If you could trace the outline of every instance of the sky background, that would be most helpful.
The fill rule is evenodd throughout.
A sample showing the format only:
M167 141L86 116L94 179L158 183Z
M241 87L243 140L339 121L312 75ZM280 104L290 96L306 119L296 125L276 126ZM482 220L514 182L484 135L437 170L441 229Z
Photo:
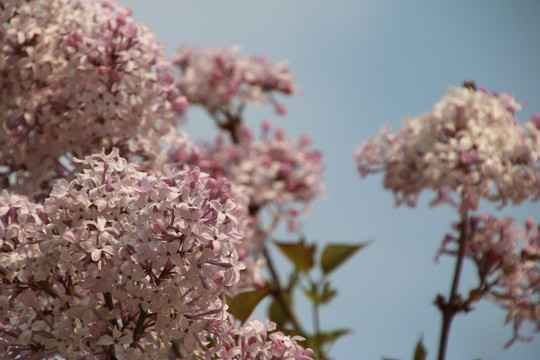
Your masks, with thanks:
M242 54L267 55L273 63L287 58L302 95L281 99L289 111L285 117L277 117L271 108L248 108L245 118L250 125L257 128L263 119L271 119L294 138L305 132L312 137L314 145L323 151L328 198L314 202L309 217L303 219L302 232L312 241L356 242L372 238L376 241L331 276L340 294L322 312L322 329L349 327L354 333L337 341L330 354L336 359L380 359L384 356L411 360L416 341L423 335L429 359L436 358L441 317L432 303L438 293L448 294L455 260L445 257L436 265L434 258L442 239L457 218L456 212L448 208L428 208L431 193L424 193L416 209L394 206L393 195L382 188L382 174L361 180L352 157L355 147L374 135L387 123L399 127L403 117L428 112L444 94L448 85L460 86L464 80L474 80L491 91L512 92L528 103L517 117L523 122L540 109L540 20L540 1L460 1L454 2L400 1L206 1L172 1L122 0L124 5L134 10L134 18L154 31L159 41L167 42L169 57L184 43L216 47L242 46ZM512 337L512 328L503 324L507 312L483 300L472 313L455 317L450 337L447 359L540 359L540 334L530 343L518 343L504 352L503 345ZM193 139L211 140L215 133L214 125L202 112L192 111L185 129ZM507 208L500 214L511 215L522 221L530 214L540 221L540 205L528 203L518 208ZM460 290L466 294L476 282L474 269L467 265ZM298 302L299 312L306 328L312 324L307 302ZM482 210L493 210L493 206L483 204ZM263 317L263 309L256 312Z

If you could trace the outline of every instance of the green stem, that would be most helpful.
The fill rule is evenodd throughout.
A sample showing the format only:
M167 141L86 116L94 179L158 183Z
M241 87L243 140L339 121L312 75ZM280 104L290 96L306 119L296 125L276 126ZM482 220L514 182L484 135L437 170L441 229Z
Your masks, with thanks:
M305 334L298 320L296 315L292 309L291 310L290 304L286 299L283 292L283 288L280 283L279 278L276 271L271 258L267 248L264 244L262 247L262 252L266 259L267 265L273 280L274 286L272 294L275 299L289 318L296 332L301 335Z
M142 334L144 330L144 324L148 315L146 311L145 312L141 306L139 315L133 335L133 341L131 345L133 347L137 344L138 340Z
M322 351L321 336L320 325L319 310L319 306L317 302L313 300L313 305L312 309L313 315L313 322L315 333L315 344L317 356L318 359L325 359L325 357Z

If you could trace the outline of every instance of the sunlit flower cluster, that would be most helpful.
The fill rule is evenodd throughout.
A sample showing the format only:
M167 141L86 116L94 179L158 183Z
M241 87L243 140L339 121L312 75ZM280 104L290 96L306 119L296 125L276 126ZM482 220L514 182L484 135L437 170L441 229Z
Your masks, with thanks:
M485 295L494 302L508 310L506 322L513 323L514 337L507 343L507 347L517 340L531 340L531 338L520 334L521 327L526 320L532 322L535 327L533 331L540 331L540 233L532 218L527 219L525 229L520 228L514 219L508 217L504 218L498 218L489 214L470 217L467 225L465 247L465 257L471 259L475 264L479 278L479 286L471 292L471 301L475 301ZM459 235L450 234L445 237L439 254L445 254L456 255ZM454 227L459 234L460 225L455 223Z
M57 184L43 206L32 204L26 197L3 192L0 198L1 243L0 262L0 357L50 357L111 359L166 359L174 343L176 355L185 358L196 356L209 358L236 346L235 332L250 333L250 327L234 330L235 319L228 313L224 297L225 291L237 283L244 265L238 259L236 245L243 240L240 232L243 215L227 191L230 185L223 181L216 181L196 168L178 171L165 167L159 177L142 172L119 156L118 149L108 154L93 154L80 162L84 170L71 182L64 180ZM258 350L266 359L277 346L285 353L308 353L292 339L277 333L270 336L280 340L278 344Z
M285 108L274 99L273 92L291 94L298 91L293 83L293 75L289 72L287 62L282 62L275 65L271 64L267 58L254 55L243 57L237 55L240 49L236 46L230 49L214 48L201 49L195 46L183 46L173 62L181 71L181 75L177 82L178 87L182 93L186 95L190 102L202 105L211 113L219 111L236 114L248 102L273 105L279 114L285 113Z
M394 193L397 204L415 205L420 191L429 189L439 194L432 204L445 202L455 205L452 194L458 194L464 198L463 207L476 210L480 198L505 204L509 201L518 204L527 199L537 200L540 195L540 122L534 121L522 125L513 117L522 107L511 94L489 94L484 90L448 87L447 95L436 104L431 112L422 114L413 119L405 118L402 129L393 134L387 126L380 134L370 139L357 149L355 156L361 175L384 171L384 187Z
M252 320L240 329L232 330L232 334L237 336L237 342L232 347L228 346L223 348L219 354L220 359L241 360L290 360L307 360L312 359L313 353L312 349L305 349L296 342L304 339L299 336L290 337L280 332L275 332L269 335L268 333L274 330L276 326L273 322L268 321L264 324L257 320Z
M127 356L127 344L144 353L166 354L171 340L177 339L184 354L209 352L206 337L212 335L221 326L230 326L222 296L226 288L236 283L243 265L237 259L234 242L242 240L238 228L239 215L232 199L216 186L216 182L196 169L178 172L167 170L158 178L138 171L119 156L116 149L111 155L93 155L81 162L86 169L72 182L63 181L55 187L43 208L49 219L39 228L38 207L27 206L23 214L20 197L3 195L3 221L7 218L6 234L17 225L25 229L25 221L31 224L15 249L8 243L13 236L6 236L7 251L1 253L2 337L5 341L4 354L11 356L39 350L42 355L59 354L70 359L88 353L102 358Z
M174 74L162 66L165 46L156 42L154 36L147 28L136 23L130 17L131 12L114 3L88 0L36 0L32 1L8 0L0 3L0 88L0 186L37 198L43 198L50 190L52 180L69 177L75 172L72 157L83 157L106 148L119 147L123 156L140 161L152 162L161 149L163 137L171 134L175 112L181 112L187 107L187 101L174 85Z

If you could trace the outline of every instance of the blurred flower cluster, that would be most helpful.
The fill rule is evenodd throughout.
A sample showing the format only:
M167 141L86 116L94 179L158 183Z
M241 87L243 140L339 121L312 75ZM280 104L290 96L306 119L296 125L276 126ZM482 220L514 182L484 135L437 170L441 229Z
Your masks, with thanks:
M284 114L286 109L276 101L272 94L277 93L291 94L299 91L293 83L293 75L289 72L287 61L274 65L270 63L267 58L253 55L245 57L236 56L241 48L235 47L229 49L215 48L201 49L195 46L183 46L173 60L173 64L181 70L182 75L176 83L181 92L187 96L190 102L202 105L211 113L215 113L219 111L238 113L249 102L273 105L279 114Z
M397 205L416 206L420 192L431 189L436 195L430 205L446 204L458 209L461 221L453 225L456 232L445 237L439 255L445 254L457 257L456 271L450 296L446 299L441 295L435 300L443 315L443 337L448 335L444 327L457 312L471 310L470 305L485 296L507 310L507 323L513 322L514 336L506 346L518 340L531 340L518 332L526 319L534 324L534 331L540 331L540 240L532 218L527 219L524 231L511 217L499 218L491 214L474 215L470 213L479 209L481 199L500 203L499 209L510 203L517 205L526 200L537 201L540 197L540 114L533 115L529 122L522 124L514 117L522 107L510 93L489 93L483 88L477 90L475 82L466 82L462 88L449 87L446 94L434 107L431 112L403 120L403 127L394 134L388 126L358 147L354 156L361 176L378 172L384 172L384 187L394 193ZM479 284L465 297L456 291L463 257L472 260L477 269ZM444 345L440 354L444 359Z
M477 287L470 292L468 301L472 303L485 296L507 310L506 323L513 322L514 336L507 344L507 348L517 340L528 341L533 339L529 336L524 336L520 334L521 327L526 320L534 324L534 331L540 331L540 226L535 226L533 218L529 217L526 221L525 229L519 227L516 221L511 217L498 218L490 214L484 214L480 216L470 216L468 225L469 233L466 240L465 256L474 262L477 270L479 283ZM454 228L458 234L448 234L444 240L439 255L445 254L457 256L459 238L459 224L454 224Z
M362 177L375 172L384 171L384 187L394 193L397 204L416 205L419 193L426 188L438 194L433 204L443 202L456 204L451 194L466 195L466 207L476 209L480 198L505 204L510 201L516 205L527 199L536 200L540 197L540 123L532 121L521 125L513 116L522 108L513 95L507 93L497 94L465 87L461 88L449 87L447 94L436 104L431 112L422 114L412 119L404 118L402 129L393 134L389 127L384 127L380 134L371 138L356 150L355 157Z

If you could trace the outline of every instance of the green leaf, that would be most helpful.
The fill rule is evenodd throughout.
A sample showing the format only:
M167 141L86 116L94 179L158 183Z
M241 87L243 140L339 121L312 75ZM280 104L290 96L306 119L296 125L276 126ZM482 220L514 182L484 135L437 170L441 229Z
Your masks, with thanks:
M304 294L315 304L319 304L320 303L320 299L318 295L315 291L306 289L303 289Z
M318 305L322 305L326 304L333 298L337 295L337 291L331 288L329 282L325 282L322 286L322 291L320 284L314 283L311 284L311 289L303 288L304 293L314 304Z
M298 272L294 271L290 273L289 282L285 291L290 294L294 292L293 291L298 283Z
M306 273L313 267L314 263L314 256L316 248L316 244L310 245L306 245L304 237L299 242L295 243L284 242L280 242L276 241L274 242L284 255L291 261L298 271Z
M246 321L260 301L267 295L271 292L269 287L264 288L260 289L241 293L232 299L228 297L227 302L229 306L229 311L235 318L240 320L242 323Z
M348 244L328 244L324 250L321 259L321 266L324 274L327 275L338 267L342 264L356 252L362 249L370 243L368 242L358 244L354 245Z
M338 329L328 332L322 333L318 335L314 335L307 337L306 342L306 346L304 347L309 347L313 349L317 348L317 342L322 346L322 345L335 342L339 338L343 336L351 333L351 331L347 329Z
M337 291L336 290L331 288L329 282L325 282L323 288L322 294L320 296L320 303L322 304L326 304L337 295Z
M286 324L291 321L290 320L289 318L286 314L279 302L274 299L273 299L268 309L268 313L269 317L270 320L276 323L277 330L282 330Z
M427 352L423 344L423 335L419 340L416 346L414 354L414 360L425 360L427 356Z

